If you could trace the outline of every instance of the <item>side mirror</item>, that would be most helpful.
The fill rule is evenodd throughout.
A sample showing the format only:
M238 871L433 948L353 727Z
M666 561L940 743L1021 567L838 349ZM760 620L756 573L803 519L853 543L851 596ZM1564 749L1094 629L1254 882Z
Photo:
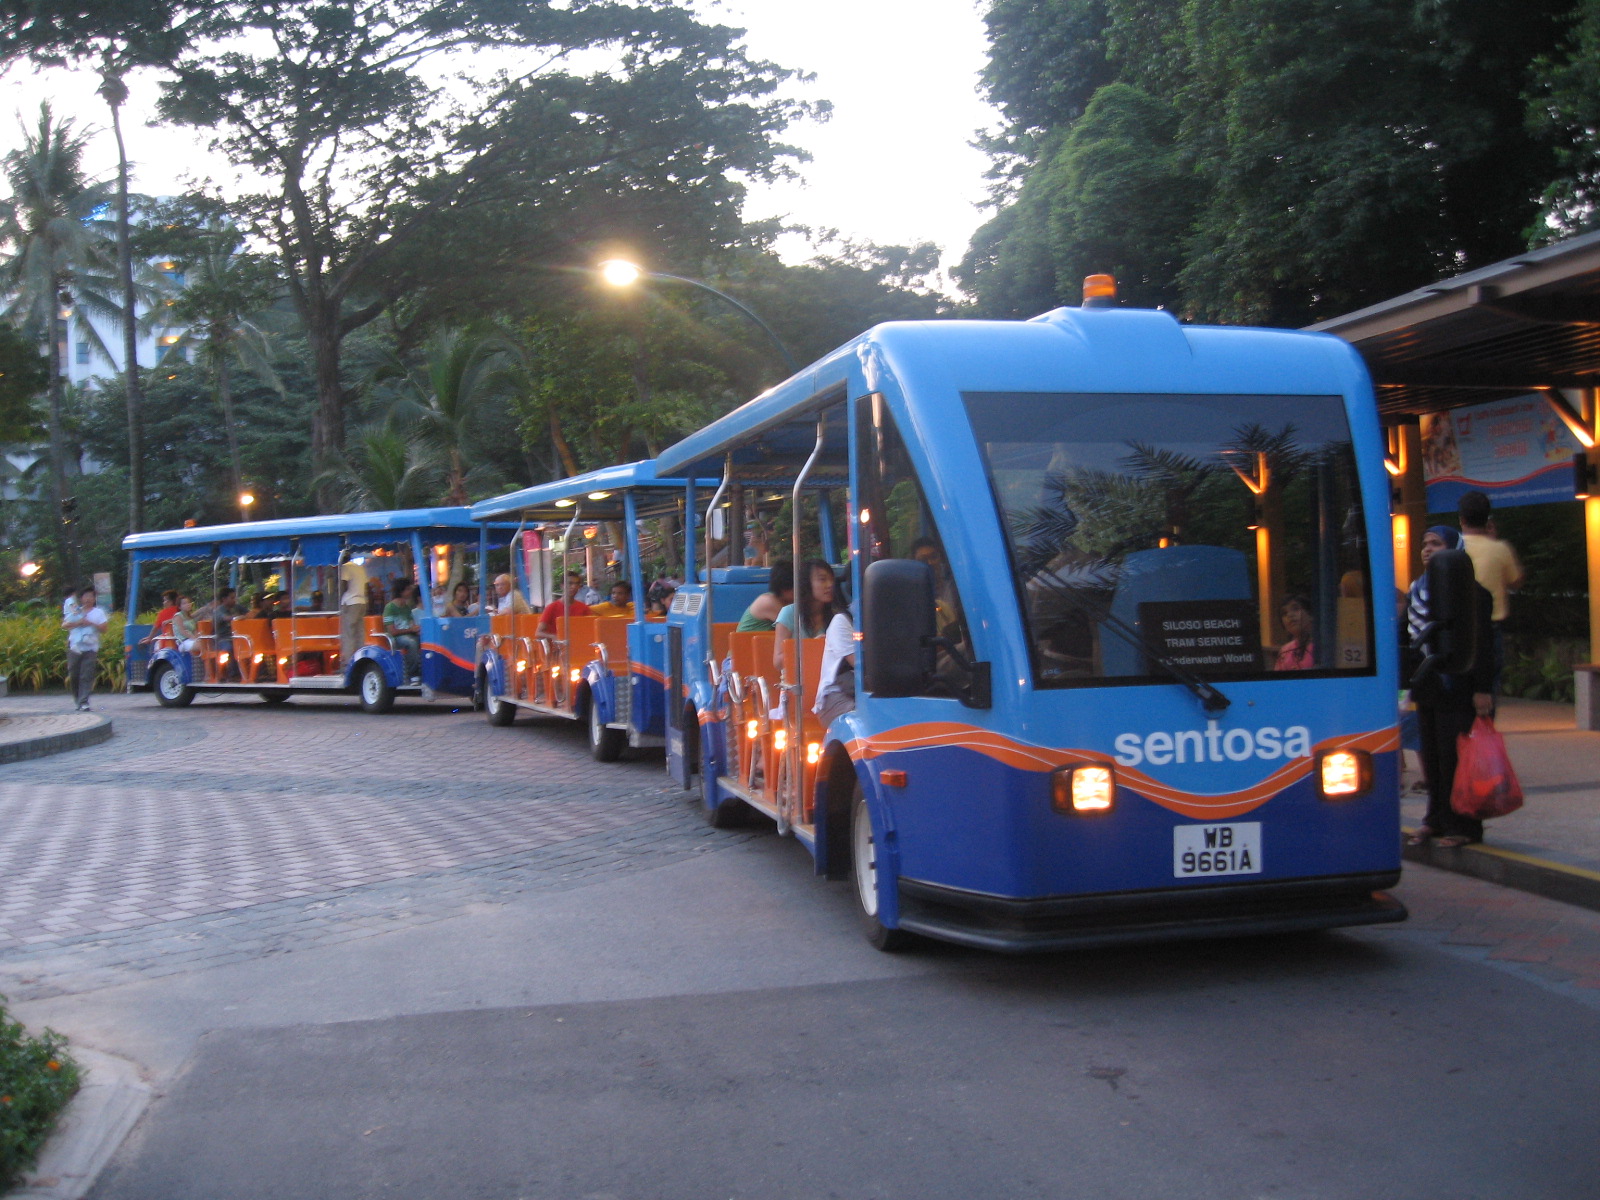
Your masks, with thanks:
M868 565L863 577L861 665L863 687L867 693L882 697L899 697L923 694L935 669L933 640L937 635L934 576L929 565L910 559L885 559Z
M1427 656L1412 682L1420 682L1433 673L1459 674L1472 670L1479 654L1476 585L1472 560L1464 550L1444 550L1434 554L1426 568L1429 621L1419 640Z

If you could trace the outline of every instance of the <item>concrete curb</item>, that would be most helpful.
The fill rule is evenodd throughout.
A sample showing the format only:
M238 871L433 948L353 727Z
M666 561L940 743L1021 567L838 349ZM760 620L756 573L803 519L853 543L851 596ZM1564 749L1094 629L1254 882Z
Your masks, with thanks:
M143 1079L138 1068L129 1060L74 1046L69 1052L85 1071L85 1081L60 1117L34 1168L21 1188L6 1194L7 1200L81 1200L144 1112L153 1096L153 1090Z
M0 764L29 760L98 744L108 740L113 736L113 725L109 717L87 714L92 719L79 728L52 733L47 731L33 737L26 736L26 725L36 722L43 729L48 730L52 724L60 724L60 718L41 716L36 718L26 715L9 718L7 724L8 732L21 732L23 736L0 741Z
M1476 877L1491 882L1600 912L1600 873L1485 844L1471 844L1457 848L1441 848L1431 841L1419 846L1403 845L1402 855L1405 860ZM1414 830L1407 829L1402 832L1409 837Z

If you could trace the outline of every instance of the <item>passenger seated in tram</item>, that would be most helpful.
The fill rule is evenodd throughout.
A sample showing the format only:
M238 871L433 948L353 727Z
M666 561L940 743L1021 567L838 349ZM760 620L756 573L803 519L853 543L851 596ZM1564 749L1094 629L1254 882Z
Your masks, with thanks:
M517 614L524 614L532 612L521 593L516 589L509 574L499 574L494 581L495 598L493 612L498 615Z
M811 559L802 564L801 574L807 583L803 595L797 592L796 601L784 607L777 615L774 625L774 658L785 693L797 682L800 658L793 643L796 638L823 637L834 617L841 612L835 599L836 583L833 566L820 559Z
M652 583L647 594L647 614L655 616L665 616L669 609L679 583L671 576L662 576Z
M632 619L635 615L631 584L624 581L619 581L611 585L608 600L591 606L590 611L594 616L622 616Z
M384 629L403 656L407 681L411 683L420 682L420 626L415 617L415 609L420 599L420 590L414 582L404 581L397 590L396 598L385 606L382 616Z
M177 610L170 620L171 633L179 650L185 653L193 652L197 647L197 625L193 610L193 600L187 596L179 596L177 604Z
M561 617L569 615L575 617L591 615L591 609L583 602L575 599L568 605L564 599L558 597L543 609L537 628L538 635L555 635L558 629L557 622Z
M736 632L769 632L773 630L779 613L794 601L794 570L792 562L784 560L773 563L769 571L768 590L753 600L742 615L736 627Z
M446 617L464 617L469 615L470 599L470 593L469 584L461 582L454 587L450 601L444 605L442 615Z
M855 708L855 654L856 646L854 625L848 613L839 612L829 621L821 666L818 693L812 708L825 729L840 715Z
M149 634L141 644L148 644L157 638L168 634L167 626L178 610L178 594L174 589L162 592L162 607L155 617Z
M225 587L218 594L214 603L201 609L198 614L199 620L211 620L213 627L213 645L218 654L220 663L224 654L228 657L222 671L222 681L237 681L240 677L238 665L233 658L232 624L234 619L245 614L237 602L235 588Z

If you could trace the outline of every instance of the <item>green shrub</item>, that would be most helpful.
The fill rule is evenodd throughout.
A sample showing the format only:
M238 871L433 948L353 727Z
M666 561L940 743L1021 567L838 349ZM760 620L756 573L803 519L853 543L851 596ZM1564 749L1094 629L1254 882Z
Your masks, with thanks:
M80 1068L64 1051L65 1038L47 1029L40 1038L27 1035L20 1023L13 1021L0 1002L0 1192L19 1182L23 1172L32 1166L58 1115L80 1086Z
M0 675L8 676L10 689L14 692L64 687L66 666L66 632L61 627L59 609L37 615L11 615L0 617ZM102 635L97 674L97 687L115 691L121 690L125 681L125 665L122 646L125 617L119 613L112 613L108 628Z
M1501 690L1505 695L1536 700L1546 700L1572 703L1575 697L1574 666L1586 660L1587 640L1567 638L1548 638L1525 645L1508 642Z

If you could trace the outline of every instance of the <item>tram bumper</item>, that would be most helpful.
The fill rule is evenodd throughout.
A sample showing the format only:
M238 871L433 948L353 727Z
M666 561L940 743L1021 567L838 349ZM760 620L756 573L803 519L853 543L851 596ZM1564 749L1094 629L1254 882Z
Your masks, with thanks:
M1015 899L965 891L908 879L899 880L899 928L941 940L1004 953L1029 953L1164 941L1192 940L1314 930L1403 921L1408 915L1404 905L1382 890L1399 882L1397 870L1370 874L1067 897Z

